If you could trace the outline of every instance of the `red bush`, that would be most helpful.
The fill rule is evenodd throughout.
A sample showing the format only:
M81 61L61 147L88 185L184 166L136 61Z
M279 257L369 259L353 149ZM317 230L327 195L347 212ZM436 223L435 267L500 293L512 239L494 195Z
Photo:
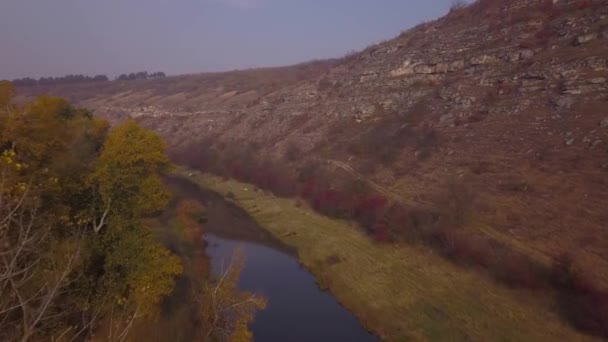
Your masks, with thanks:
M579 3L579 9L583 10L584 9L590 8L592 4L592 1L590 0L580 0Z
M386 210L385 217L387 233L392 240L402 240L407 237L408 233L412 230L410 219L406 208L399 204L393 204Z
M488 238L469 234L459 228L465 221L473 197L468 189L456 184L447 184L446 191L435 198L434 209L410 208L396 203L392 204L380 194L375 193L363 183L343 181L332 186L327 175L322 174L314 167L296 175L280 165L270 161L256 162L240 151L229 151L220 155L207 148L189 148L183 151L172 151L172 159L207 172L211 172L254 184L279 196L299 196L308 201L315 210L328 216L352 219L368 230L378 242L394 240L420 241L440 252L443 256L454 262L484 269L498 281L512 287L520 287L535 290L550 286L555 288L563 315L578 329L597 336L608 338L608 292L597 287L575 268L573 259L568 253L556 258L552 269L542 266L523 254L511 250L506 246Z
M374 226L373 228L374 230L375 240L379 242L384 242L388 241L387 227L385 223L381 222L377 222Z
M359 199L354 209L354 218L364 227L372 231L374 224L380 221L383 216L387 206L388 202L383 196L379 195L370 195Z
M577 328L588 333L608 339L608 292L597 287L576 269L573 257L567 253L555 258L552 271L553 283L559 291L558 298L563 316L566 318Z
M544 276L543 275L543 269L529 258L519 253L513 252L509 252L504 255L497 268L497 273L498 279L509 286L531 289L538 289L548 285Z

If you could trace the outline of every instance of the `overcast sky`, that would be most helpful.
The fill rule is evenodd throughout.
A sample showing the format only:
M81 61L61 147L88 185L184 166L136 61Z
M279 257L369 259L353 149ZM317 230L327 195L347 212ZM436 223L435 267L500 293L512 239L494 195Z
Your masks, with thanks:
M337 57L379 41L394 37L404 30L426 20L445 14L453 0L0 0L0 79L23 77L59 76L67 74L106 74L112 77L121 73L145 70L177 74L265 66L286 65L318 58Z

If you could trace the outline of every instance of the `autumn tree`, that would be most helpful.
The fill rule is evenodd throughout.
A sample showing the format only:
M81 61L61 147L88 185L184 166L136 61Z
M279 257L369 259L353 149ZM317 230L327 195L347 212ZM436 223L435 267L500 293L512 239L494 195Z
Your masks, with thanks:
M15 93L15 88L10 82L6 81L0 81L0 112L6 112L7 110L7 106L10 104L11 100Z
M91 226L94 236L89 240L91 253L89 257L92 273L104 272L97 280L101 286L89 290L92 305L104 307L106 312L110 312L114 326L111 331L118 332L114 337L119 340L123 340L137 318L157 315L159 302L163 297L171 293L174 285L174 277L183 271L179 259L154 240L149 230L141 222L140 217L165 208L169 197L159 175L168 170L170 164L164 152L165 144L159 136L138 126L134 121L127 121L115 129L108 135L86 183L90 186L92 195L90 217L92 217ZM87 282L80 282L78 286L88 288ZM118 318L112 317L119 312Z
M158 136L141 128L135 122L127 122L111 131L105 121L94 118L91 112L73 107L66 100L43 96L21 107L12 104L15 89L9 82L0 82L0 341L67 338L85 338L99 320L108 319L121 325L112 339L124 341L134 321L141 316L155 316L161 299L173 290L175 276L181 272L180 261L153 238L140 219L144 215L160 209L167 203L167 193L158 176L169 166L162 141Z
M141 128L135 121L129 120L118 127L108 136L100 156L97 161L95 169L91 175L90 180L99 195L99 220L94 223L94 231L99 232L105 224L109 214L116 219L128 220L162 209L167 203L169 195L162 183L159 174L168 170L170 163L164 151L166 147L161 138L153 132Z

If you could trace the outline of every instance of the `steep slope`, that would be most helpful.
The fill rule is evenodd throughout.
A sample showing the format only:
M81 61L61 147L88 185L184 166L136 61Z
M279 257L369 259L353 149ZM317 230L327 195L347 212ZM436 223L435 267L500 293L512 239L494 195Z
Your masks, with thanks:
M422 202L448 176L467 174L487 205L477 213L480 228L514 243L522 243L548 257L563 250L577 250L588 263L608 271L608 236L605 232L608 159L607 83L608 69L608 6L606 1L499 1L485 0L409 30L398 37L339 60L316 62L300 66L185 76L152 81L112 82L102 86L25 89L27 93L49 92L65 96L108 116L133 116L164 134L174 149L201 141L227 144L254 145L260 155L283 156L291 143L297 145L301 157L337 160L359 171L399 196ZM600 277L608 281L602 270Z
M581 1L481 0L466 8L457 10L436 21L424 23L392 39L343 58L290 67L174 77L163 80L122 82L76 87L22 89L28 95L47 92L67 97L112 118L133 117L164 135L174 151L192 163L210 149L241 152L231 157L249 154L279 160L285 169L295 170L311 163L329 169L336 178L347 176L363 179L374 189L396 203L432 208L442 205L436 199L447 183L458 181L470 192L470 213L463 228L469 236L483 236L548 266L560 254L569 253L593 284L608 290L608 79L608 0Z

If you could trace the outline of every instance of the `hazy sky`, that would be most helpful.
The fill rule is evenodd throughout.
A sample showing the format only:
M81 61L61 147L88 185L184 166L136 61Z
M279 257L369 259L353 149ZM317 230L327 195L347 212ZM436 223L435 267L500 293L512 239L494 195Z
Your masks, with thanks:
M71 73L116 75L120 73L143 70L154 71L158 70L173 74L213 71L262 66L285 65L317 58L337 57L379 41L393 37L403 30L446 13L452 0L0 0L0 78L58 76Z

